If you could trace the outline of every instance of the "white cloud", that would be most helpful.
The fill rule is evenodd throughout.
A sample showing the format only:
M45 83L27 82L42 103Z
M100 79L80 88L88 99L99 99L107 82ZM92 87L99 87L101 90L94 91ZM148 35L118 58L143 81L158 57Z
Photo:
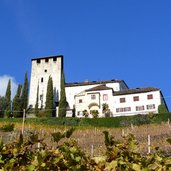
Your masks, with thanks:
M9 79L11 79L11 97L13 98L15 96L17 89L18 85L14 77L7 75L2 75L4 76L0 76L0 96L4 96L5 95L7 86Z

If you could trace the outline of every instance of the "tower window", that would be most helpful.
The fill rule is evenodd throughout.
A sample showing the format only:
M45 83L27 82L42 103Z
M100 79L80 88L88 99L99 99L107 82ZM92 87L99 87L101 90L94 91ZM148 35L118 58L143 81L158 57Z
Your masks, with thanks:
M43 76L41 79L41 82L43 82Z
M55 58L54 56L53 61L56 62L57 60L56 56Z
M48 58L46 59L45 60L46 63L50 61L49 60Z
M37 63L41 63L41 60L39 59L37 59Z
M47 69L45 69L44 72L47 72Z

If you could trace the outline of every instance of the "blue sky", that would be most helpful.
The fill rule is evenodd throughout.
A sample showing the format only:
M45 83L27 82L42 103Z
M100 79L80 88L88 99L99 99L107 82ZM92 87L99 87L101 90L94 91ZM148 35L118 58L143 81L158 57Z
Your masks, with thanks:
M77 82L87 80L97 80L124 79L130 88L150 86L160 88L165 96L168 106L171 106L171 81L170 76L171 50L171 1L145 0L60 0L0 0L0 19L1 23L0 32L0 55L1 59L0 66L0 79L7 75L13 78L13 84L22 83L24 79L24 73L27 71L30 77L31 62L31 58L53 55L64 55L65 78L67 82ZM0 83L1 88L2 82Z

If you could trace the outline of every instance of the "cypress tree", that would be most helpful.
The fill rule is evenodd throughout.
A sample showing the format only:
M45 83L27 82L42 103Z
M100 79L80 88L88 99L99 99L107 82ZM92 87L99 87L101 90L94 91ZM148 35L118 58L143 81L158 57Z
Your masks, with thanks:
M46 111L45 112L47 117L52 117L53 113L53 81L51 76L49 76L48 85L47 86L46 101L45 109Z
M10 116L11 106L11 80L9 80L8 83L5 96L7 107L6 105L5 113L5 117L9 117Z
M22 92L21 98L22 104L21 103L22 110L25 109L27 109L28 101L28 94L29 86L27 72L25 73L24 86Z
M14 114L13 112L14 117L22 117L22 113L21 102L21 96L22 86L20 83L18 86L17 92L13 100L13 108Z
M61 117L66 117L66 110L68 106L68 104L66 100L65 84L65 80L64 73L62 70L61 77L61 89L60 94L59 109L58 116Z
M35 108L35 112L36 116L38 116L39 110L38 106L39 108L39 102L38 104L39 98L39 84L37 87L37 94Z
M7 106L6 98L4 96L0 96L0 117L4 117L5 110Z

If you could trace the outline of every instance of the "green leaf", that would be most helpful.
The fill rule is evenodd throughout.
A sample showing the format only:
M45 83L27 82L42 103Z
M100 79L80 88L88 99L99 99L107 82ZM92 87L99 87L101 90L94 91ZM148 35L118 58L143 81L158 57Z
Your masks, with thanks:
M141 166L137 164L132 164L132 169L136 171L141 171Z
M29 165L27 168L28 171L34 171L35 170L35 166L33 165Z
M53 133L51 134L53 138L54 142L58 143L61 139L65 137L64 134L63 134L59 132L55 132L57 133Z
M70 128L72 129L67 130L65 134L66 138L70 138L73 133L75 130L75 128Z
M106 164L107 168L106 166L105 170L115 170L118 165L118 162L114 160L115 161L109 162L111 163L106 163Z

